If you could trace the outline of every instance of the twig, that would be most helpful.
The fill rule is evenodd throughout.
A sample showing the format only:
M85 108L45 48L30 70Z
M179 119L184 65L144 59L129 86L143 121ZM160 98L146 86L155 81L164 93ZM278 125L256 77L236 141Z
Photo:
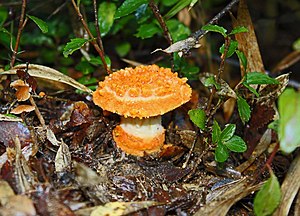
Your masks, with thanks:
M101 32L99 26L98 18L97 7L97 0L93 0L94 13L95 19L95 26L97 34L97 42L101 50L104 52L104 49L101 36Z
M167 26L161 14L157 5L154 1L155 0L150 0L149 5L152 11L159 23L163 31L165 37L170 45L174 42L173 41Z
M217 23L219 19L223 17L235 4L239 2L239 0L232 0L227 6L214 17L206 24L213 24ZM205 31L200 29L200 30L197 31L192 34L192 38L193 36L197 41L205 35L208 31Z
M216 82L219 83L220 83L221 76L224 71L225 65L225 61L227 54L231 39L229 38L231 37L225 37L224 52L221 57L221 59L220 68L219 66ZM210 108L211 110L212 101L214 96L217 91L217 90L215 86L213 86L210 97L208 103L206 111L207 114L211 114Z
M157 49L154 51L152 52L161 51L168 53L181 52L185 55L186 55L190 54L190 50L193 48L197 48L200 47L199 42L199 40L209 31L202 30L200 29L192 34L186 39L178 41L167 48L163 50L161 49ZM234 6L240 0L232 0L226 7L213 18L207 23L209 24L213 24L217 22L220 18Z
M111 72L106 63L105 59L105 55L103 51L99 46L95 40L95 39L90 30L80 11L79 7L76 5L75 0L72 0L72 2L73 6L77 13L77 14L81 21L84 27L84 28L88 34L91 39L92 39L91 42L94 47L98 53L100 57L104 67L107 73L110 74Z
M32 96L30 94L29 100L31 104L35 107L35 110L34 110L42 126L42 128L46 129L44 128L46 128L46 124L44 119L39 110Z
M18 30L14 50L12 50L13 54L12 55L10 66L12 68L14 66L16 58L18 51L18 49L22 32L26 24L28 19L26 17L24 21L26 6L26 0L22 0L22 4L21 15L20 17Z

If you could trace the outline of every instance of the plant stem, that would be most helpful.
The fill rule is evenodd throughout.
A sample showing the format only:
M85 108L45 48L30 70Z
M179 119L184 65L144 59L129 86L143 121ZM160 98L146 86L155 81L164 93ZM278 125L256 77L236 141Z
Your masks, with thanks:
M29 100L32 106L33 105L35 108L35 110L34 110L43 128L46 128L46 124L44 119L39 110L32 96L30 94Z
M97 34L97 42L101 50L104 52L104 49L101 36L101 32L99 26L98 18L97 7L97 0L93 0L94 13L95 19L95 26Z
M158 7L154 1L155 0L150 0L149 5L153 13L158 21L160 25L163 30L164 35L170 45L174 42L173 41L167 26L160 12Z
M99 46L95 40L95 39L90 30L80 11L79 7L76 5L75 0L72 0L72 2L73 6L76 11L78 16L82 23L90 38L92 39L91 42L94 47L98 53L100 57L103 64L104 68L109 75L111 72L106 63L105 59L105 55L103 51Z
M22 0L21 16L20 17L18 30L16 40L15 46L13 50L11 51L13 52L10 65L11 69L14 66L18 51L18 49L22 32L27 22L27 18L24 20L26 8L26 0Z
M230 37L225 37L224 52L221 56L221 62L218 71L216 82L219 83L220 83L221 75L223 74L225 66L225 62L228 51L228 50L230 43L231 40ZM213 85L208 103L206 111L206 113L210 115L211 113L211 109L212 101L214 96L217 91L217 89Z

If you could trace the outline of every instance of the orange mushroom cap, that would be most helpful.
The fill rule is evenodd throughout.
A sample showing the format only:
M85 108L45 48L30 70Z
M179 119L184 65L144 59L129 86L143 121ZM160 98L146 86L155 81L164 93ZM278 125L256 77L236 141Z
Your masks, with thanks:
M126 68L113 73L106 77L104 81L99 83L99 87L93 94L93 99L94 103L103 109L124 116L124 117L141 118L149 117L161 115L176 108L189 101L191 96L192 90L186 82L187 78L179 78L177 73L173 73L169 68L163 68L156 65L151 65L147 66L139 66L135 68Z

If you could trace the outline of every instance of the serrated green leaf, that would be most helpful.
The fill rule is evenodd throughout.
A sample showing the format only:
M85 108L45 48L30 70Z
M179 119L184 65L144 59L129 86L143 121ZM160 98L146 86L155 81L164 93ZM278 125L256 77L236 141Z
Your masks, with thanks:
M245 82L243 82L243 85L247 88L257 97L259 97L259 94L255 89Z
M114 17L116 10L116 6L114 3L110 2L101 2L103 3L99 4L98 13L98 19L101 35L102 37L106 35L108 33L112 26L114 21Z
M248 72L250 73L246 73L245 78L245 82L248 84L279 84L279 81L275 79L270 77L266 74L261 72Z
M201 28L202 30L207 31L216 32L221 34L225 37L227 36L226 32L228 31L224 28L222 27L221 26L208 24L209 25L206 25Z
M234 124L227 124L223 130L220 135L220 140L222 141L226 141L230 139L234 134L236 129L236 125Z
M48 27L47 23L40 19L34 16L27 15L34 23L35 21L35 23L43 33L47 33L48 31Z
M229 156L229 152L226 146L225 146L221 143L219 142L215 150L215 159L216 161L221 163L226 161L227 160Z
M255 215L260 216L265 216L272 215L272 214L278 206L280 202L281 196L280 185L278 181L276 176L271 171L270 176L270 177L267 181L258 192L255 197L254 202L254 209Z
M184 8L190 4L192 0L181 0L177 2L177 4L172 7L164 17L165 20L167 20L171 18Z
M70 55L75 51L79 49L87 42L88 42L88 40L83 38L74 38L69 42L68 42L64 48L63 53L64 57L68 57L68 55Z
M188 114L192 122L196 125L201 129L203 130L205 129L206 117L205 111L201 109L192 109L188 111Z
M280 149L286 153L290 153L300 146L300 127L299 123L300 115L300 93L295 91L294 89L286 89L279 98L278 106L279 108L279 117L280 115L279 124L279 128L278 132L280 143Z
M128 15L138 9L141 5L149 3L148 2L148 0L125 0L122 4L117 10L114 18L117 19L122 17Z
M234 28L229 34L230 35L241 33L248 32L248 29L246 27L242 26L238 26Z
M231 40L230 44L228 48L227 55L226 53L226 58L228 58L232 56L235 52L238 46L238 42L234 40ZM224 44L220 47L219 52L222 54L224 54L224 50L225 46Z
M213 87L213 86L218 90L220 90L221 86L220 84L216 82L215 77L216 76L208 76L210 77L206 78L203 84L205 85L203 86L209 87Z
M140 25L139 29L138 27L138 31L135 35L136 37L144 39L149 38L150 38L154 35L159 32L161 32L160 28L155 24L154 23L150 23L148 24L144 24Z
M217 143L218 142L220 138L221 130L219 125L217 121L215 120L214 120L212 128L212 141L213 143Z
M249 105L245 99L239 96L237 98L237 105L239 114L241 119L244 124L249 121L251 114L251 110Z
M237 50L235 51L240 61L241 62L244 69L244 72L246 72L247 68L247 59L245 55L242 51Z
M224 145L230 150L234 152L245 152L247 150L247 146L245 142L241 137L235 135L228 140L223 142Z

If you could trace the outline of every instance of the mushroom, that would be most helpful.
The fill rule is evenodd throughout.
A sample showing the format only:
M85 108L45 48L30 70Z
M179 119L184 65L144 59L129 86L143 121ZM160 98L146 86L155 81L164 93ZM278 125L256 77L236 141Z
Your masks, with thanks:
M104 81L99 83L99 87L93 94L93 99L94 103L103 109L121 115L121 120L120 125L116 126L113 132L113 137L118 147L128 154L139 156L144 156L145 153L150 154L158 153L163 146L165 138L165 130L161 124L161 115L174 109L189 101L191 96L192 90L188 84L186 78L179 78L177 73L173 73L170 69L159 67L156 65L150 65L148 66L139 66L135 68L126 68L113 73L106 77Z

